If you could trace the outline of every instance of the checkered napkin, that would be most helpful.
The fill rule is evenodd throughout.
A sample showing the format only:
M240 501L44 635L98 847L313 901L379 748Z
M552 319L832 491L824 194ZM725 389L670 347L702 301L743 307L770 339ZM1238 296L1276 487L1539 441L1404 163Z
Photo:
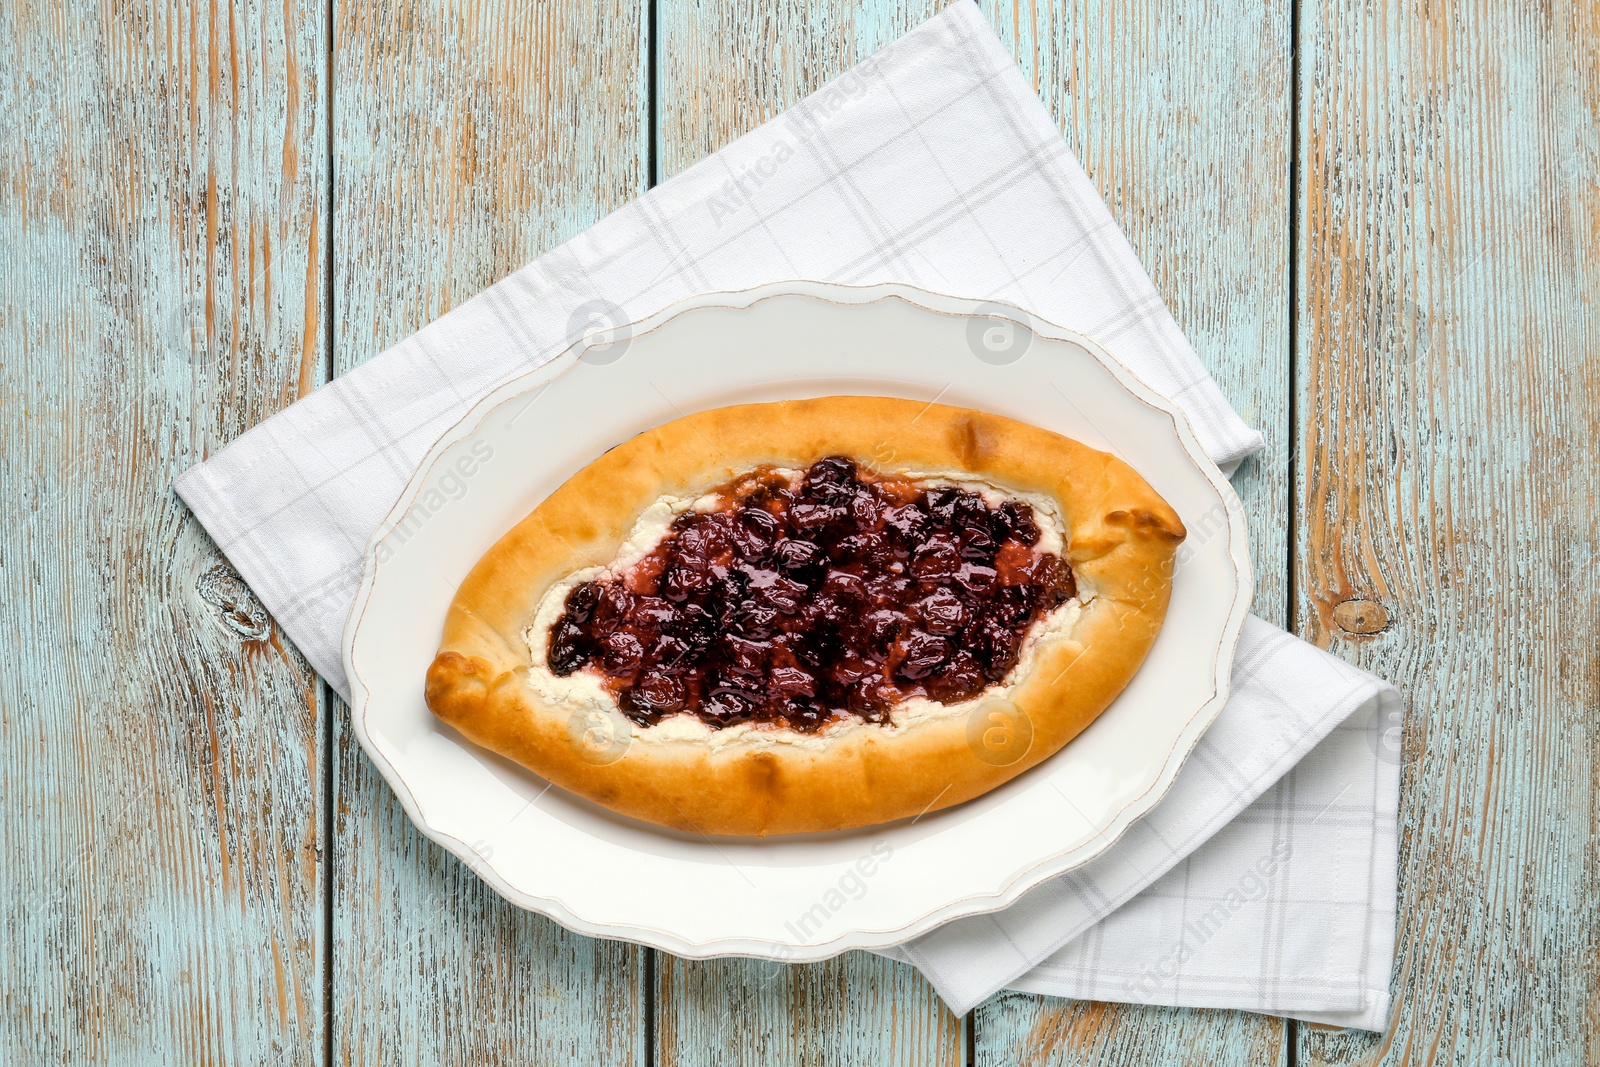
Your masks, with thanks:
M550 359L591 328L638 319L690 295L800 277L865 284L889 280L1012 303L1100 340L1148 383L1183 406L1211 457L1226 470L1262 445L1207 375L1040 101L972 3L960 2L771 121L244 435L177 481L176 489L322 676L346 694L339 641L360 574L362 549L433 442L496 385ZM1260 621L1250 621L1237 655L1232 698L1163 803L1096 862L1037 889L1005 913L957 921L893 952L921 968L958 1012L1004 987L1107 1000L1245 1008L1370 1028L1385 1026L1393 949L1399 700L1385 684Z

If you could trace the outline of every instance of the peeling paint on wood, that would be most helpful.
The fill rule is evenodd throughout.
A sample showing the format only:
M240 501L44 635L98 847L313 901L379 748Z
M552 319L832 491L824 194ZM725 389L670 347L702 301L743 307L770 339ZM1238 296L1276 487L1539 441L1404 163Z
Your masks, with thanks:
M647 187L646 21L642 10L630 3L528 5L496 2L451 7L401 2L337 6L334 98L336 370L343 371L407 336L454 305L638 195ZM630 945L584 938L502 901L466 866L419 834L357 744L340 705L337 732L333 974L334 1058L344 1063L609 1065L643 1061L646 1047L645 952Z
M1257 611L1398 682L1411 696L1405 743L1399 1004L1390 1034L1377 1038L1246 1015L1070 1002L1006 993L959 1021L912 969L862 953L807 967L685 961L577 936L507 905L411 826L338 717L330 755L315 678L168 489L173 474L322 382L326 368L348 369L643 190L651 151L670 176L931 15L941 0L657 0L655 43L642 5L373 3L324 7L129 3L0 8L0 638L11 655L0 675L1 1061L318 1063L328 1041L341 1062L1074 1064L1288 1062L1304 1064L1600 1063L1600 779L1600 659L1593 651L1600 398L1594 294L1600 290L1600 8L1595 3L1420 5L1308 2L1299 8L1299 198L1290 183L1290 8L1281 0L1171 5L1138 0L985 0L982 6L1029 74L1222 388L1269 441L1240 474L1258 573ZM657 143L649 145L649 48L657 48ZM1290 309L1297 315L1295 426L1290 427ZM1289 292L1289 217L1297 212L1297 292ZM337 786L333 841L322 836L326 785ZM333 940L322 936L331 846Z
M315 231L326 216L322 18L314 6L190 7L133 2L0 6L0 560L0 916L0 1062L22 1064L209 1062L307 1064L319 1059L324 1034L320 784L326 775L316 682L169 488L173 476L320 380L322 307L302 281L323 271Z
M784 965L733 959L695 962L658 955L656 1062L667 1065L874 1063L888 1065L961 1065L964 1054L962 1020L946 1010L925 980L909 967L863 953L852 953L820 965ZM658 151L663 177L670 177L788 106L935 13L940 4L767 3L762 0L724 0L694 4L669 1L658 4Z
M1256 587L1254 612L1281 625L1286 615L1289 406L1290 7L1278 2L1161 4L1134 0L1085 0L1039 4L1020 1L983 6L1053 114L1186 334L1230 401L1265 436L1265 451L1245 461L1234 479L1249 518ZM1009 993L993 999L975 1012L977 1064L1266 1064L1284 1061L1288 1026L1264 1015L1083 1003Z
M1287 1029L1281 1022L1238 1012L1174 1009L1063 1000L1009 992L993 997L977 1014L976 1066L997 1067L1016 1064L1085 1065L1191 1065L1195 1067L1259 1067L1285 1061Z
M1371 4L1321 0L1302 9L1298 373L1297 616L1308 637L1394 681L1409 698L1404 728L1397 1009L1387 1036L1300 1030L1299 1064L1521 1064L1559 1067L1600 1062L1600 781L1600 660L1597 656L1596 506L1600 496L1600 317L1600 5L1559 3ZM1381 601L1392 616L1381 634L1352 638L1341 635L1338 604L1357 594Z
M962 1019L947 1010L922 975L907 965L857 951L822 963L799 966L752 960L689 961L657 954L656 1063L663 1065L795 1065L801 1067L832 1067L837 1064L871 1064L875 1067L961 1066L965 1047Z

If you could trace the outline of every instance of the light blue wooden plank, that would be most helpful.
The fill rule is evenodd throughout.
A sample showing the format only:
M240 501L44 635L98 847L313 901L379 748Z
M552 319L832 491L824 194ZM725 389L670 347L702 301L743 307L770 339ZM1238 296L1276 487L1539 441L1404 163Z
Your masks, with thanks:
M774 117L830 79L896 39L947 5L941 0L782 0L776 3L759 0L658 0L657 149L663 181L748 131Z
M982 5L1049 108L1189 340L1234 407L1266 438L1266 448L1243 464L1233 480L1248 513L1257 587L1253 612L1282 625L1286 620L1289 418L1290 28L1290 8L1273 0L1221 3L1212 0L1154 3L1143 0L1015 1Z
M1267 452L1246 464L1237 481L1249 512L1260 575L1256 610L1281 622L1285 613L1287 557L1289 10L1272 4L1162 4L1125 0L1119 4L982 4L1057 117L1185 329L1236 405L1268 438ZM768 118L933 13L940 4L755 2L661 3L659 156L668 176ZM690 964L667 960L663 962L662 1062L711 1062L738 1050L777 1063L816 1047L867 1049L887 1062L951 1052L926 1036L936 1020L922 1006L918 980L859 961L792 970L790 980L774 983L761 965L729 961ZM1080 1006L1013 995L977 1014L976 1041L980 1062L1012 1062L1030 1055L1026 1035L1092 1020L1108 1038L1053 1044L1060 1063L1117 1062L1128 1041L1178 1057L1246 1056L1283 1046L1284 1026L1258 1016ZM893 978L903 1007L876 996L878 1010L892 1014L869 1046L859 1046L860 1012L837 1013L837 991L869 990ZM740 1045L738 1026L766 1036Z
M1403 769L1399 956L1394 979L1401 1003L1385 1037L1302 1030L1299 1063L1593 1064L1600 1061L1600 880L1596 828L1600 807L1595 530L1600 489L1600 313L1600 165L1600 9L1591 3L1369 4L1322 0L1302 8L1299 400L1302 420L1296 612L1308 635L1395 682L1408 696ZM1377 602L1388 628L1363 638L1340 627L1340 606L1355 598Z
M320 380L326 160L312 138L326 123L324 12L313 2L234 8L134 2L0 6L0 560L0 916L0 1062L22 1064L313 1063L323 1046L321 736L315 679L169 488L172 477Z
M640 5L609 3L430 5L340 4L336 11L335 91L337 368L343 372L644 191L647 183L646 17ZM646 953L632 946L583 938L503 902L466 867L418 834L349 731L341 705L337 731L333 978L335 1058L355 1063L608 1065L643 1061L646 1054Z
M888 1065L961 1064L966 1047L962 1021L944 1007L925 980L909 967L863 953L854 953L818 965L790 966L735 959L695 962L658 954L656 1060L663 1065L870 1063ZM658 4L658 153L663 177L672 175L767 119L934 13L939 3L764 2L760 0L722 0L692 3L665 0Z
M1041 997L1009 992L994 997L977 1012L975 1065L1017 1064L1194 1065L1198 1067L1257 1067L1286 1061L1287 1027L1262 1017L1236 1012L1142 1007Z
M985 8L1053 114L1193 346L1233 404L1267 441L1263 453L1246 461L1233 481L1246 507L1256 576L1255 613L1281 624L1286 616L1289 416L1290 9L1283 3L1149 2L1142 0L984 4ZM976 1026L978 1064L1271 1063L1284 1057L1288 1026L1279 1020L1252 1014L1093 1004L1006 994L977 1009Z
M799 966L748 960L688 961L657 952L656 1063L663 1065L784 1064L869 1064L886 1067L963 1063L966 1043L962 1019L947 1010L924 978L910 966L856 951L823 963Z

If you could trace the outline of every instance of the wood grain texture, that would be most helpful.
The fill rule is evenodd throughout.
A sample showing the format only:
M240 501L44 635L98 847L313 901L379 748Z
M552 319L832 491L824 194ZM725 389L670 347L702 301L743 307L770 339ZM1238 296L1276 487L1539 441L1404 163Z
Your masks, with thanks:
M1254 613L1283 626L1287 619L1289 396L1289 255L1291 120L1291 11L1286 0L1152 2L1148 0L1013 0L982 5L1053 115L1188 339L1235 409L1266 438L1265 449L1244 462L1232 480L1246 507L1256 578Z
M1235 479L1249 513L1258 574L1257 613L1281 622L1286 614L1288 382L1288 167L1290 151L1289 8L1273 3L1172 5L1125 0L1113 3L982 4L1054 113L1192 341L1231 399L1266 436L1269 445ZM659 5L658 151L665 176L677 172L783 109L935 12L943 4L666 2ZM1066 1001L1012 996L1002 1016L980 1007L973 1030L979 1062L1114 1063L1124 1045L1113 1039L1052 1043L1049 1055L1036 1055L1026 1036L1092 1020L1106 1035L1135 1033L1140 1020L1161 1038L1154 1062L1205 1062L1233 1049L1281 1048L1283 1023L1240 1013L1172 1013L1137 1007L1083 1009ZM839 986L859 990L878 978L862 957L816 969L797 967L788 982L751 983L751 965L736 961L663 967L666 977L688 966L697 981L663 986L662 1036L726 1016L736 997L762 1034L780 1034L810 999L823 1005ZM914 1000L908 1012L880 999L884 1048L924 1048L901 1039L930 1025ZM765 1041L752 1062L784 1062L821 1037L808 1029L784 1041ZM714 1039L704 1046L657 1042L670 1062L714 1062L725 1047ZM1020 1023L1023 1003L1035 1005L1036 1019Z
M324 1029L320 801L325 765L315 678L169 488L174 475L320 382L327 201L323 15L314 2L211 9L133 2L0 6L0 516L0 795L5 799L0 831L0 1061L7 1063L314 1063Z
M231 5L110 1L0 6L0 638L10 657L0 675L0 906L0 1062L319 1062L327 1038L342 1062L960 1063L1058 1063L1281 1063L1288 1041L1299 1064L1600 1063L1600 662L1594 653L1600 360L1600 4L1588 3L1300 4L1299 200L1289 207L1288 1L984 0L983 8L1031 76L1202 357L1269 446L1237 479L1251 518L1261 615L1293 614L1305 634L1407 690L1399 1005L1388 1036L1337 1033L1233 1013L1131 1008L1001 994L961 1024L911 969L861 953L809 967L671 960L625 946L580 938L509 906L416 832L338 718L330 755L316 679L168 488L173 475L320 383L331 360L349 368L644 189L650 148L671 175L931 15L942 0L658 0L658 139L649 145L646 8L624 3L347 3L334 10L304 1ZM1289 427L1289 307L1296 308L1297 425ZM323 938L324 849L333 846L333 944ZM1286 285L1290 210L1298 212L1298 293ZM1296 537L1287 535L1289 443L1297 446ZM322 838L327 776L337 783L335 838Z
M772 117L946 7L944 0L682 0L657 0L657 148L661 181L671 177Z
M340 4L335 13L336 368L342 371L371 356L643 191L647 184L646 18L637 5L488 3L456 6L400 2ZM360 749L341 706L338 717L333 950L334 1058L345 1063L616 1064L643 1061L646 1046L645 951L581 937L498 899L467 867L420 835Z
M1181 4L1135 0L1017 1L983 6L1048 106L1194 348L1235 407L1266 439L1264 452L1246 460L1233 480L1246 508L1256 580L1254 613L1283 625L1287 606L1289 307L1290 11L1286 3L1197 0ZM1286 1049L1286 1023L1262 1015L1094 1004L1006 993L976 1010L977 1064L1274 1063Z
M1239 1012L1151 1008L1040 997L1007 991L991 999L977 1012L975 1067L996 1067L1013 1064L1193 1065L1197 1067L1256 1067L1285 1061L1289 1027Z
M1302 10L1299 382L1298 615L1306 635L1394 681L1409 698L1404 732L1398 1009L1384 1038L1302 1029L1299 1063L1575 1065L1600 1062L1600 873L1596 766L1600 766L1595 534L1600 486L1600 183L1600 5L1560 3L1366 4L1319 0ZM1337 605L1355 597L1382 605L1388 625L1367 637L1341 630Z
M908 965L855 951L822 963L800 966L752 960L689 961L657 953L656 1063L663 1065L710 1064L825 1066L840 1064L869 1064L884 1067L963 1064L966 1045L962 1019L948 1011L922 976Z
M819 964L785 965L733 959L693 962L658 954L656 1062L665 1065L884 1063L898 1065L961 1064L964 1052L961 1020L946 1010L923 978L909 968L862 952ZM781 111L936 12L939 3L814 3L725 0L693 3L665 0L657 5L657 151L663 179L674 174Z

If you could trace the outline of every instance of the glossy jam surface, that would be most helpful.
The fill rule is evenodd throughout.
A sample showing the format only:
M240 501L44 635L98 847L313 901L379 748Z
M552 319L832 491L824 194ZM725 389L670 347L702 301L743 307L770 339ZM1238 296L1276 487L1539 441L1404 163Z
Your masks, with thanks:
M760 468L716 490L716 508L679 514L659 545L620 575L578 584L549 633L548 664L559 677L590 667L602 678L628 717L643 725L686 710L715 728L752 721L812 732L841 717L881 722L895 705L915 695L950 704L970 698L1011 672L1028 627L1076 593L1072 572L1061 556L1038 549L1040 533L1028 504L1010 500L992 508L974 491L865 477L848 457L828 457L799 474Z

